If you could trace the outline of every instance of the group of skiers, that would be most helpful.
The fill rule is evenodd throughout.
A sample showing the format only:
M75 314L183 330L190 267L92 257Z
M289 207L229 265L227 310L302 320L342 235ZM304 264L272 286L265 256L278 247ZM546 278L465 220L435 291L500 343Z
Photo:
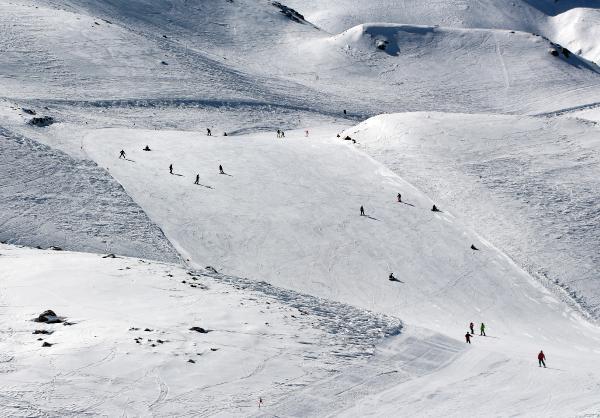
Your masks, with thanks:
M469 324L470 332L468 331L465 335L466 343L471 344L471 336L475 335L474 332L474 323L472 322ZM482 322L480 326L480 336L486 336L485 329L485 324Z
M474 330L474 323L470 322L469 326L469 330L465 335L465 337L466 343L471 344L471 337L475 335ZM539 367L542 367L546 368L546 366L545 362L546 358L544 353L541 349L537 356ZM486 336L485 329L485 324L482 322L480 326L480 336Z
M469 330L465 335L466 343L471 344L471 338L475 335L474 330L474 323L470 321ZM545 355L541 349L537 357L538 359L539 367L543 367L546 368L545 359ZM485 329L485 324L482 322L480 326L480 336L486 336ZM285 135L283 130L277 129L277 138L284 138ZM126 159L126 154L124 150L120 150L119 159ZM390 272L389 279L390 281L401 282ZM199 185L200 175L196 173L194 184ZM366 216L364 208L361 204L360 209L360 216ZM402 204L402 197L401 193L397 193L397 201ZM219 165L219 174L225 174L222 165ZM173 175L173 164L169 164L169 173ZM434 204L431 210L435 212L439 212L439 210ZM147 144L143 150L144 151L152 151ZM207 135L212 136L211 130L207 128ZM471 249L476 249L472 244ZM306 131L306 136L308 136L308 131Z
M365 216L365 211L363 206L361 204L360 209L360 214L361 216ZM397 196L397 202L402 203L402 197L401 193L398 193ZM435 203L430 211L437 212L442 212L436 207Z
M126 152L122 149L119 154L119 159L124 158L122 159L126 159ZM194 184L198 185L199 184L200 176L201 175L197 174L195 179ZM222 165L219 165L218 170L219 168L219 174L226 174L223 169ZM173 164L170 164L168 168L171 175L173 175ZM146 151L151 151L150 147L147 145L141 150Z

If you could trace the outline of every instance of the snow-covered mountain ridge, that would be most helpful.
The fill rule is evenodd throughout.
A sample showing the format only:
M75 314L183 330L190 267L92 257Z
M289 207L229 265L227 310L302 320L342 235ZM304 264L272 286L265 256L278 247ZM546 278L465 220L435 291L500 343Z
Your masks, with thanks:
M600 262L598 258L600 81L597 2L591 0L275 1L251 0L0 0L0 241L0 282L0 416L255 416L259 417L470 416L590 417L599 415ZM36 323L31 320L50 308L72 325ZM548 368L538 367L537 354L544 349ZM468 344L465 334L471 321L476 329Z

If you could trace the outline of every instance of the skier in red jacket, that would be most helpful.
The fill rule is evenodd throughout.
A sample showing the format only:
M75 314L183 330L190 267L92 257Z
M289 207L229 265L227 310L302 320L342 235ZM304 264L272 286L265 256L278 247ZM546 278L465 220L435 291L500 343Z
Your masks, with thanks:
M542 364L544 368L546 368L545 359L545 355L542 350L541 350L538 355L539 368L540 367L542 367Z

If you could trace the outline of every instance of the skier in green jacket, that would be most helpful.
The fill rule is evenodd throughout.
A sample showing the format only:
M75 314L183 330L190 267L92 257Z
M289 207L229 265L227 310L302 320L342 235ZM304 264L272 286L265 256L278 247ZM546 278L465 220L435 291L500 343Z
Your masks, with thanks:
M486 336L485 331L485 325L482 321L480 328L480 336Z

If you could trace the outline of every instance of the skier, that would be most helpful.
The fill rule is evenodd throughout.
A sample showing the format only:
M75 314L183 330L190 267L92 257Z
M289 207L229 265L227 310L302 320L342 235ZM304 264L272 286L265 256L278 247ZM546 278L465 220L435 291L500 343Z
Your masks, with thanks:
M347 112L345 108L343 111L344 115L347 115Z
M121 150L120 152L119 159L122 159L120 158L126 159L126 154L124 150Z
M279 129L277 129L277 138L281 138L281 130Z
M263 404L263 400L262 397L259 397L258 406L260 409Z
M397 199L400 204L402 202L401 197L401 193L398 193L397 195Z
M465 335L466 343L471 344L471 335L468 331Z
M309 135L309 131L307 130L305 130L305 137L308 137Z
M211 130L208 128L207 129L207 136L212 136Z
M223 170L223 169L222 165L219 165L219 170L220 174L225 174Z
M199 174L197 174L196 177L194 184L198 185L199 183Z
M143 151L151 151L151 150L147 144L144 149L143 147Z
M170 164L169 169L170 174L173 174L173 166L174 165Z
M394 277L393 273L394 272L390 273L389 277L389 281L393 281L396 282L400 281L398 279Z
M470 248L473 250L478 251L479 249L477 247L472 244Z
M541 350L538 355L538 359L539 367L542 367L542 364L544 368L546 368L545 359L545 355L542 350Z
M360 216L365 216L365 213L364 208L361 204L360 211Z
M470 332L473 336L474 334L474 324L472 321L469 326L470 328Z
M285 134L283 130L281 130L281 138L285 138Z
M480 336L486 336L485 329L485 324L483 323L481 323L480 330Z
M227 133L228 132L224 132L223 136L228 136Z
M440 211L436 206L435 204L434 204L431 210L431 211L435 212L439 212Z

